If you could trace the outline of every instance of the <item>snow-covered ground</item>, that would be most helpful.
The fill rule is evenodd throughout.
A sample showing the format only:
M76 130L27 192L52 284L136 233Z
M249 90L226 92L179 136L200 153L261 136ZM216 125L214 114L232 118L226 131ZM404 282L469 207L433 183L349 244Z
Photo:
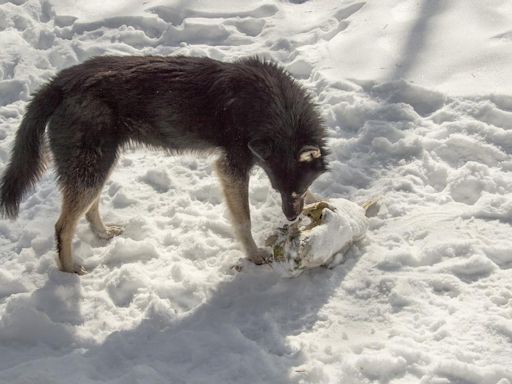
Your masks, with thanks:
M53 230L60 204L53 173L48 172L23 204L18 221L0 220L0 383L355 383L512 384L512 2L505 0L478 0L261 1L139 0L115 1L1 0L0 5L0 171L5 166L15 132L31 92L59 70L99 54L192 54L227 60L257 54L279 61L315 95L329 128L332 170L315 182L313 191L327 198L342 197L358 201L381 195L383 207L371 220L367 238L348 253L346 260L335 268L311 270L294 279L283 279L271 267L245 264L240 272L233 268L243 256L236 245L209 158L167 157L161 153L138 150L125 152L103 193L102 208L106 221L126 225L125 233L109 242L96 239L82 220L74 242L75 254L91 273L79 278L56 270ZM250 188L255 236L260 243L282 220L278 199L261 170L255 170Z

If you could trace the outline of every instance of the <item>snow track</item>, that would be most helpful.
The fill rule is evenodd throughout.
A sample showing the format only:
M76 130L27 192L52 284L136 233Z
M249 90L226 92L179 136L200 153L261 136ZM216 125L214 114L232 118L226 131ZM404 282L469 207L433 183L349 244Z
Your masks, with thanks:
M204 55L227 61L256 54L279 61L315 95L330 132L331 171L315 182L313 191L325 197L341 197L362 202L375 195L384 198L379 215L371 218L368 235L337 268L308 271L296 279L284 280L268 266L257 267L244 262L241 273L232 268L243 256L235 242L209 158L169 157L155 151L131 150L124 153L103 192L101 208L106 222L125 225L125 233L110 241L95 238L85 221L80 222L74 244L75 254L91 273L81 278L56 271L53 226L59 211L59 193L50 170L24 201L17 221L0 220L0 383L333 383L512 384L512 95L510 35L511 5L504 1L429 1L424 5L411 1L227 1L215 2L165 0L116 2L86 1L0 0L0 172L8 161L10 148L30 94L59 70L100 54L177 54ZM250 191L255 238L260 242L282 221L279 198L260 169L254 171ZM468 19L467 30L456 20Z

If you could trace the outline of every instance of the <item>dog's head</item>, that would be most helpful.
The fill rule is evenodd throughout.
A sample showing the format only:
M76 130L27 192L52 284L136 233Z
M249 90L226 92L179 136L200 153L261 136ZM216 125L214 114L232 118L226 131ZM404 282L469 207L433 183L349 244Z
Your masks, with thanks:
M234 126L243 127L243 143L247 144L255 160L266 172L274 189L281 194L283 211L288 220L293 220L301 213L304 203L304 196L309 187L320 174L326 171L327 166L326 157L328 152L325 145L326 133L321 116L313 99L292 76L276 63L256 58L251 58L240 61L238 69L231 82L230 106L226 109Z
M288 143L267 139L269 140L254 140L249 143L249 148L256 157L259 164L265 171L269 178L273 188L280 193L282 201L282 210L288 220L292 221L296 219L302 211L304 204L304 198L308 189L315 179L327 170L327 166L325 157L327 152L322 145L312 144L301 145L296 148Z

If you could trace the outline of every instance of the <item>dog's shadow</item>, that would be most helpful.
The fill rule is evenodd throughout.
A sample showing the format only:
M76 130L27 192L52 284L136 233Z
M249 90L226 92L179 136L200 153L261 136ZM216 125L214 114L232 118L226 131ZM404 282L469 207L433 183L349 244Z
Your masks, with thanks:
M30 344L31 351L28 358L24 347L18 353L9 349L9 358L0 365L4 370L0 378L18 377L20 371L29 376L50 358L56 366L65 362L67 371L73 371L74 377L83 377L100 382L107 381L141 383L287 383L307 379L308 372L307 357L301 349L300 338L294 340L294 336L309 332L322 317L321 309L331 298L346 276L357 262L363 250L355 249L349 252L344 263L331 270L322 268L309 271L294 279L284 279L267 266L245 265L243 270L219 285L206 301L187 313L174 315L167 300L154 295L142 321L132 329L111 333L101 344L91 344L90 340L81 340L76 333L85 316L79 302L83 293L79 277L54 271L45 285L16 305L26 312L20 314L13 310L13 319L21 319L21 314L33 317L22 321L34 323L34 331L17 334L19 327L14 323L2 332L9 332L8 340ZM42 320L48 332L39 332ZM34 337L38 338L38 346L34 346ZM111 322L116 320L111 317L105 320Z
M309 271L294 279L283 279L273 272L267 272L256 266L250 266L227 282L221 284L208 300L190 313L176 318L170 318L168 310L157 303L147 310L145 319L134 329L112 333L102 344L93 347L84 355L94 367L94 379L101 380L114 377L139 377L142 382L160 382L162 378L172 383L289 383L294 375L308 374L301 366L306 360L299 344L288 338L310 330L321 317L318 313L359 259L355 252L350 252L347 261L333 269L320 269Z

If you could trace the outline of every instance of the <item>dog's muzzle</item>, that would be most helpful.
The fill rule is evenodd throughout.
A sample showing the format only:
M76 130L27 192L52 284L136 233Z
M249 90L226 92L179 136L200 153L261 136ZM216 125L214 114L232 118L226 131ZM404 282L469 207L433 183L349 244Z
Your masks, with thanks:
M299 216L302 211L304 204L304 197L302 196L294 197L290 196L286 196L282 194L282 209L284 214L289 221L293 221Z

